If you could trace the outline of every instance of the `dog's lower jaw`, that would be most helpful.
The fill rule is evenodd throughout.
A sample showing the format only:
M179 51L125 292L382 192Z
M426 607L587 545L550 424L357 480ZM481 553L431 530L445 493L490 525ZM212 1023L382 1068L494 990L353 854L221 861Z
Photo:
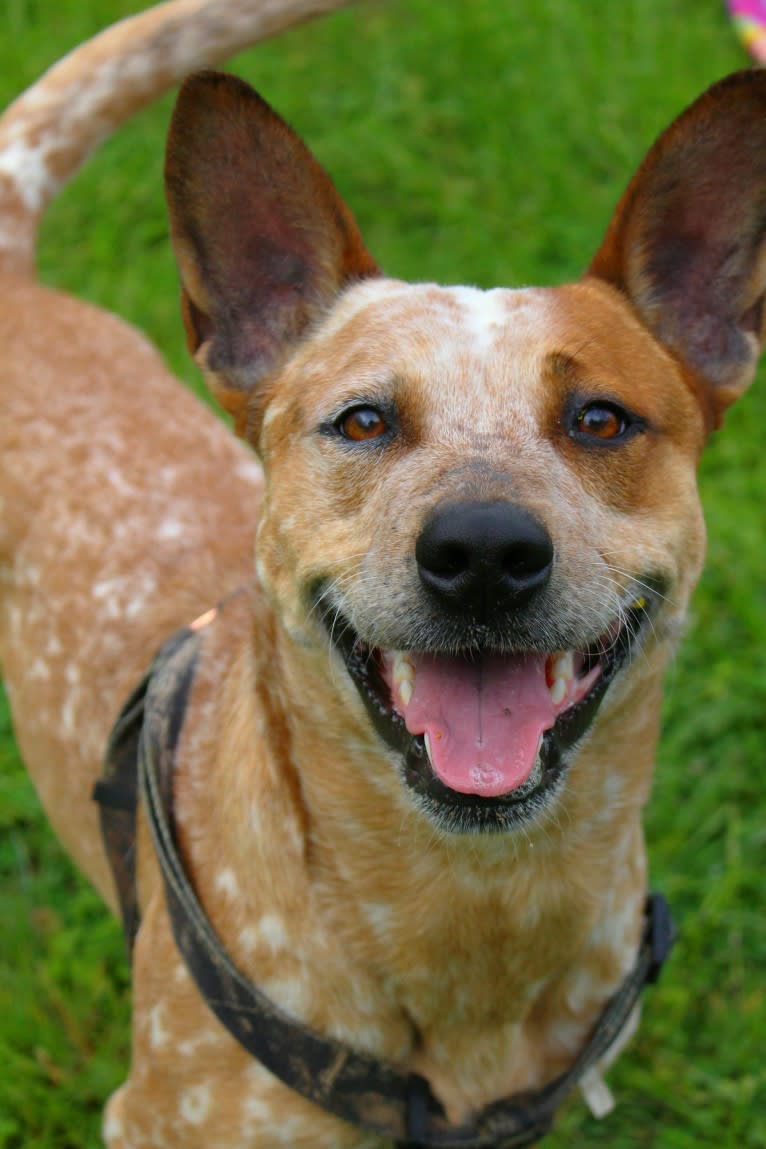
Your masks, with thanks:
M351 680L381 742L395 753L398 773L420 812L440 831L457 834L528 833L531 826L549 817L566 782L567 773L606 699L622 688L622 679L634 677L633 663L658 641L653 616L663 593L650 587L662 581L648 576L640 584L646 592L626 605L599 637L570 650L503 649L509 633L498 622L494 645L454 650L428 646L423 650L388 651L363 638L337 607L318 610L327 631L330 657L337 656L339 681ZM329 598L324 579L315 593L318 602Z

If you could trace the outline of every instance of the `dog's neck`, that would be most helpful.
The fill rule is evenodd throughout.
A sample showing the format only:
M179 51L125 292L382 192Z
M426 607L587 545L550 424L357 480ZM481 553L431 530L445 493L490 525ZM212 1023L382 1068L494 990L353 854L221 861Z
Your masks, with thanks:
M191 733L186 755L215 763L217 803L211 808L209 770L201 787L179 787L180 830L214 922L238 964L285 1008L310 1024L426 1074L454 1117L516 1089L539 1086L571 1063L602 1007L635 961L646 882L640 815L650 780L660 695L660 655L639 666L621 704L610 707L609 721L592 731L587 758L573 763L566 793L555 816L525 833L463 836L440 833L416 810L400 780L393 757L378 741L340 665L329 667L326 649L299 647L278 626L259 617L253 641L241 638L237 656L224 668L225 629L202 658L198 702L202 713L207 692L227 714L225 743L210 744L204 729ZM228 843L226 868L218 862L222 834Z

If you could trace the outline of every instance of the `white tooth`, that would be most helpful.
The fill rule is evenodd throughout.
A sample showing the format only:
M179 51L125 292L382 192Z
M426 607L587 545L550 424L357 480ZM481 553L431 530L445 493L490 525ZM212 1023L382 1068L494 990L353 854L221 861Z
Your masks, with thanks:
M414 667L408 656L398 651L394 657L392 669L393 678L395 682L400 683L407 681L411 682L414 676Z
M554 657L552 666L554 678L574 679L574 660L573 653L570 649L569 651L559 653Z
M404 679L398 683L400 696L405 706L408 706L411 700L413 691L413 686L412 681L408 679Z
M430 740L428 732L424 732L424 741L427 755L430 763L432 764L433 760L432 757Z
M566 680L561 677L556 677L550 689L551 698L554 704L558 705L563 702L568 692L568 685Z

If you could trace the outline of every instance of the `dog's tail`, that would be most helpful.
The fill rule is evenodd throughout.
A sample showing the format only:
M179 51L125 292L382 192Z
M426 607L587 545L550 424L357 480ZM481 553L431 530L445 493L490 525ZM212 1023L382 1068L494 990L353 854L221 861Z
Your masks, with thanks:
M34 273L36 240L40 218L62 185L73 175L94 148L122 123L176 84L191 71L216 64L247 46L328 11L346 5L351 0L174 0L114 25L61 60L0 116L0 270L26 274Z

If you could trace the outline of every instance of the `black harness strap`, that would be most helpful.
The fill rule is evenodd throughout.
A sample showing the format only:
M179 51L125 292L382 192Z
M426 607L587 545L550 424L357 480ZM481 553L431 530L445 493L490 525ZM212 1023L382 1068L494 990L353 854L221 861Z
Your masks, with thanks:
M163 646L145 675L126 702L109 736L102 775L95 784L92 797L99 804L102 836L114 877L128 949L132 951L140 920L137 898L136 867L136 824L139 784L139 744L144 722L147 689L156 674L181 646L196 648L195 633L191 628L185 628L172 636ZM173 690L176 721L173 725L173 751L182 724L188 690L193 674L193 664L189 664L189 675L174 679Z
M327 1111L359 1127L394 1140L400 1149L523 1149L538 1142L551 1128L557 1107L608 1050L633 1012L645 984L654 982L673 942L673 928L665 900L658 894L648 899L645 931L634 968L606 1006L573 1066L538 1092L519 1093L490 1105L461 1126L452 1125L423 1077L399 1072L395 1067L316 1032L288 1017L238 971L217 937L192 888L175 845L172 807L172 782L175 751L199 649L199 634L188 627L173 637L161 650L148 675L130 698L110 738L104 777L93 794L101 804L102 830L119 891L128 945L132 945L138 922L135 887L135 830L137 779L164 881L168 909L176 943L206 1003L237 1041L280 1080Z

